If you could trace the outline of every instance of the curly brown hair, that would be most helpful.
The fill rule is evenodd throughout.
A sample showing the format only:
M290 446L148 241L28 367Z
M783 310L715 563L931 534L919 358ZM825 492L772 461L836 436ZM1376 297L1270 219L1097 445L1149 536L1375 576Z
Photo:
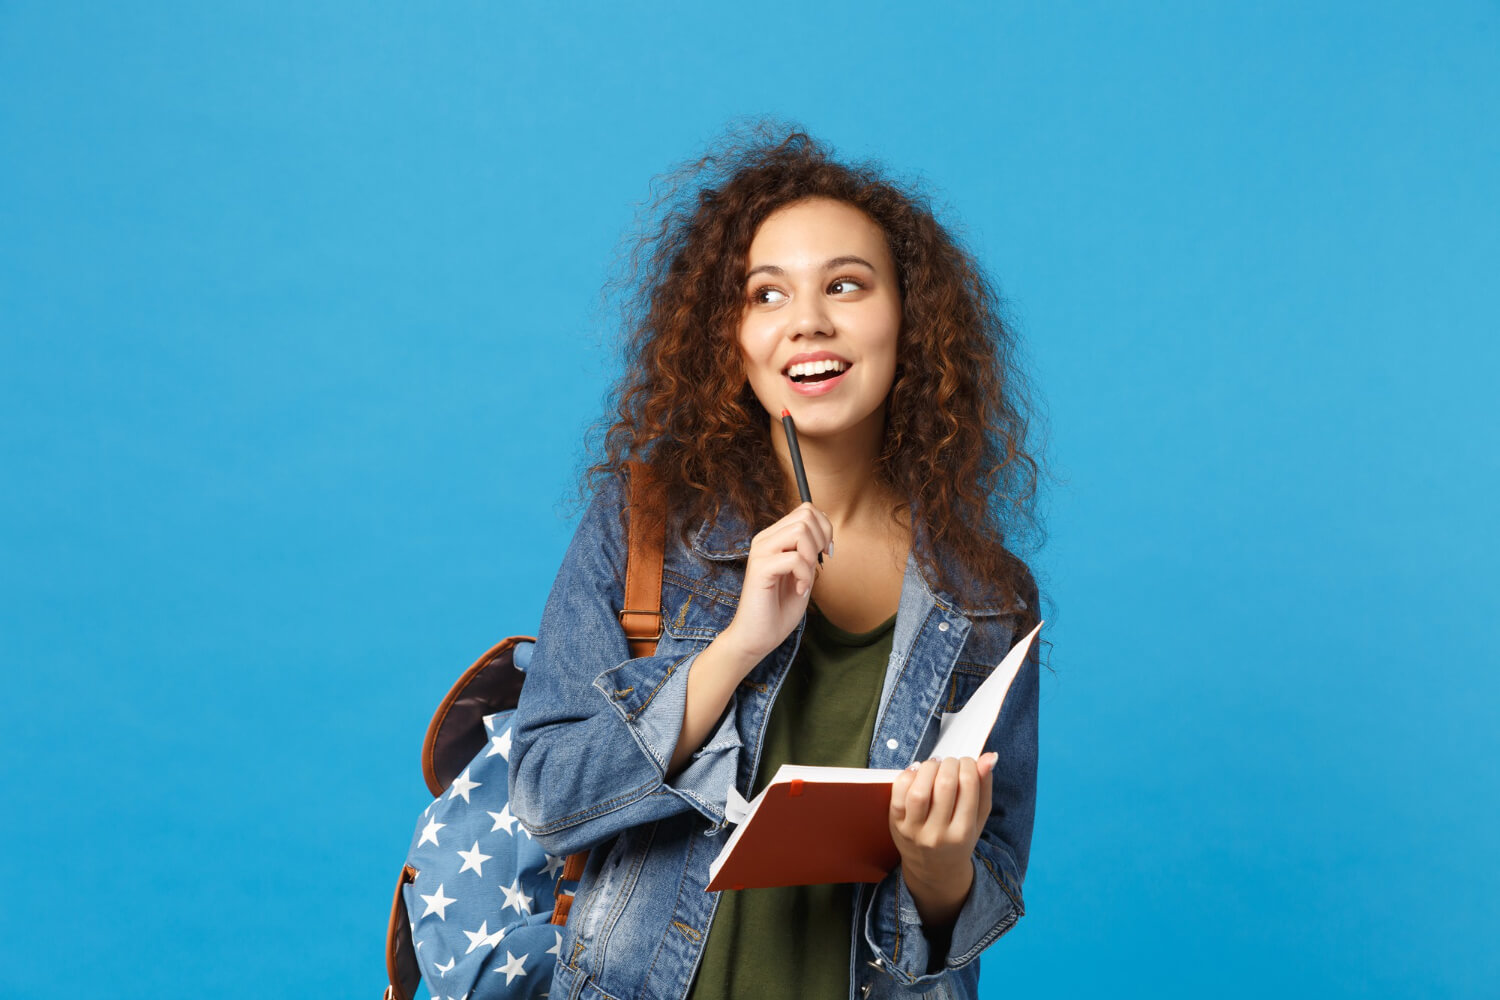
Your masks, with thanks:
M1028 448L1032 395L1016 362L1016 338L1001 316L997 294L971 254L937 221L925 197L883 176L874 164L840 162L822 145L801 131L778 134L765 125L720 141L712 152L667 176L665 190L653 203L618 288L623 291L625 369L612 394L614 415L584 483L622 474L630 461L643 461L667 491L667 502L686 532L727 505L758 530L780 518L787 489L769 439L771 420L746 381L738 340L749 246L761 223L780 206L817 196L856 206L883 228L897 269L903 309L895 378L886 403L885 438L875 474L902 501L892 516L913 519L915 552L927 576L949 591L954 587L934 553L956 557L972 576L1011 596L1025 595L1028 619L1036 615L1035 586L1016 545L1041 540L1035 507L1040 465Z

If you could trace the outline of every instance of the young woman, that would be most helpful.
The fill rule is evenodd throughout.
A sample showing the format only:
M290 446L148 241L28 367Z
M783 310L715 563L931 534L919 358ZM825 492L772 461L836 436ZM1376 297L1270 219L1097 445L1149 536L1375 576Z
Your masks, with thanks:
M517 817L552 855L592 849L560 949L552 997L975 996L979 953L1019 919L1034 813L1038 683L1035 657L1022 668L980 759L926 760L944 713L955 711L1035 620L1038 594L1025 565L1006 547L1007 531L1028 524L1038 467L1026 449L1026 411L1010 338L982 272L918 199L869 168L839 163L803 134L780 141L742 144L699 162L642 250L627 362L589 506L552 589L513 730L510 801ZM893 789L888 822L902 861L881 883L707 892L709 865L729 835L723 811L729 787L751 799L782 763L907 768ZM641 460L664 490L669 517L662 590L663 629L654 656L631 658L620 623L628 519L626 463ZM795 418L813 503L799 503L780 412Z

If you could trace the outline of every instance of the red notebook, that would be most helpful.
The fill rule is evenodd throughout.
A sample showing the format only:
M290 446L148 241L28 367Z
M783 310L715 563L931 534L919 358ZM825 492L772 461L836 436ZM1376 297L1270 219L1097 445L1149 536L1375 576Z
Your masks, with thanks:
M752 814L739 825L712 866L709 890L847 882L879 882L900 858L887 827L892 783L900 771L783 765L752 805Z
M757 798L748 804L731 788L729 818L743 817L710 869L709 891L731 889L847 882L878 882L899 862L899 855L889 832L888 817L892 782L902 772L895 770L782 765ZM999 715L1004 698L1039 630L1040 624L1016 644L958 714L945 715L931 757L978 757Z

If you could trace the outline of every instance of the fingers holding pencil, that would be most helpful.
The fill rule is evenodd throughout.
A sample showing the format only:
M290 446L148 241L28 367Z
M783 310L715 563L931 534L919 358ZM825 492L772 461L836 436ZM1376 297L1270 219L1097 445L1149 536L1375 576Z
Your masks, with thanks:
M831 545L831 528L826 517L809 504L801 505L752 538L738 606L733 620L721 637L746 654L758 659L776 647L796 626L805 612L819 571L818 557Z

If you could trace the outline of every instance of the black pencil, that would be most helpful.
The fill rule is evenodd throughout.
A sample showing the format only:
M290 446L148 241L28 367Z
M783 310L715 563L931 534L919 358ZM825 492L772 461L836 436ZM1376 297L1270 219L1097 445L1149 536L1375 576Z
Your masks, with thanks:
M786 435L795 478L801 502L810 503L811 497L793 419L787 409L782 409L781 414L781 419Z
M789 411L784 408L781 412L781 419L786 435L789 451L800 499L804 503L811 503L810 493L794 423ZM820 551L817 562L822 565L823 555Z

